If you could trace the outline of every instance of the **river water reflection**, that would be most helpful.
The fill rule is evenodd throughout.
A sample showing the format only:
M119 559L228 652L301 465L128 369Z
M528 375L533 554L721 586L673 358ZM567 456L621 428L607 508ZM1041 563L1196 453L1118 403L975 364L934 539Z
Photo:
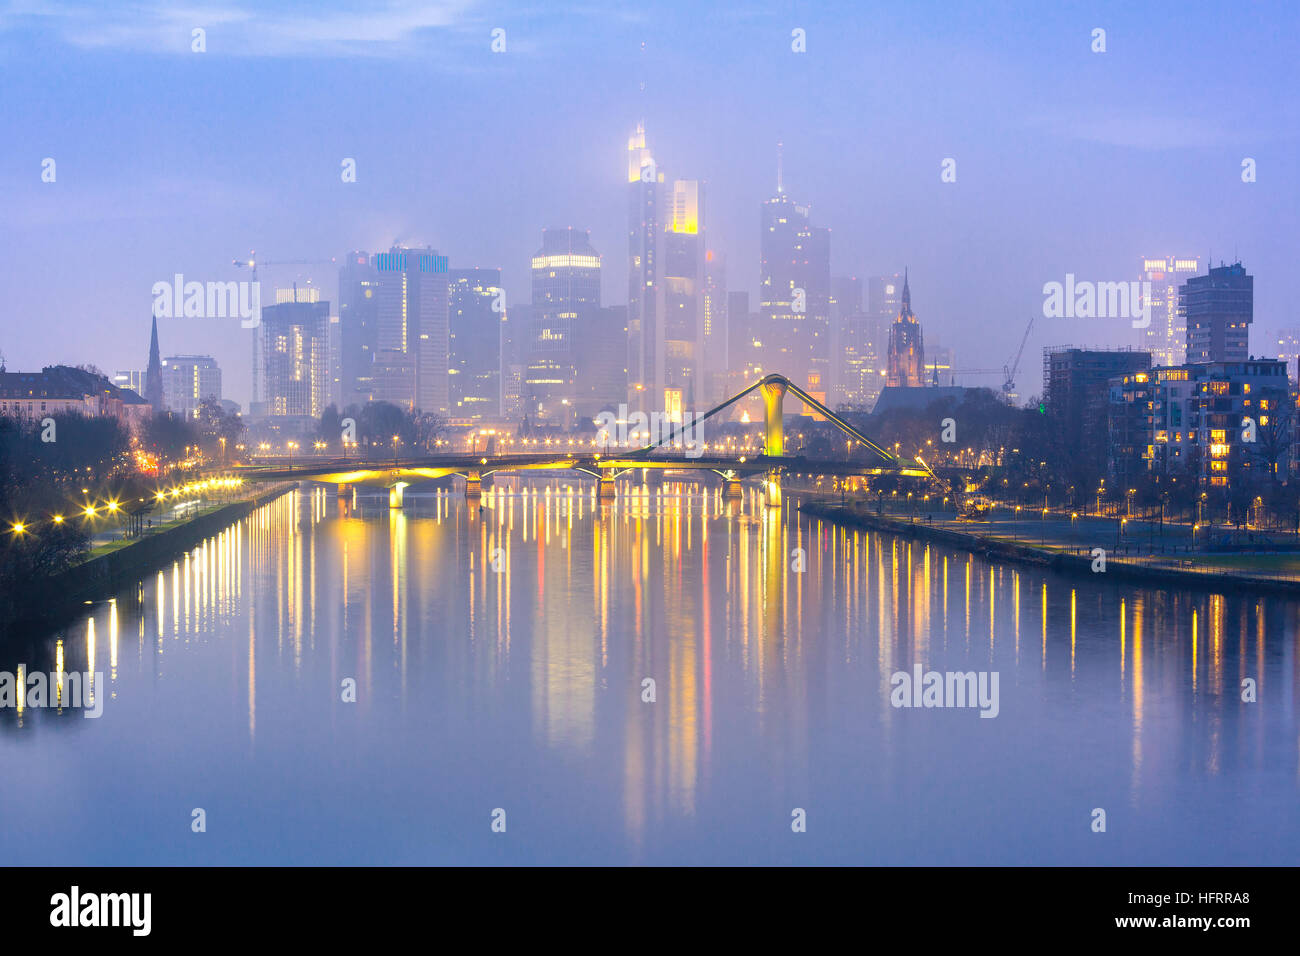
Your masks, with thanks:
M90 721L72 707L0 709L0 858L9 864L338 863L1074 863L1099 864L1294 863L1300 846L1296 602L1143 588L998 564L930 544L830 526L788 507L765 511L756 495L728 503L714 484L625 485L616 504L597 503L591 484L535 479L503 481L474 506L455 493L406 497L406 510L342 506L325 486L286 494L62 630L0 656L0 671L99 670L102 717ZM894 708L891 675L922 670L999 673L998 716L986 720L976 708ZM1106 810L1106 833L1092 832L1093 808ZM1258 702L1242 701L1242 679L1254 680ZM192 832L194 809L204 810L207 832ZM791 832L796 807L806 815L806 833ZM500 807L507 831L491 829Z

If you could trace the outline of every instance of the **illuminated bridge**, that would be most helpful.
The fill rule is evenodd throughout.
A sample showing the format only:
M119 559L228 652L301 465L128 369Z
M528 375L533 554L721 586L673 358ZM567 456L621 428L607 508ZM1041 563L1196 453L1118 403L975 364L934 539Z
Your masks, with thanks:
M678 454L663 454L687 429L683 424L658 440L636 450L603 450L485 455L451 453L381 461L340 458L330 459L314 458L286 467L252 466L239 469L240 477L254 481L306 480L337 484L341 492L355 485L388 487L391 507L402 507L403 489L415 482L458 476L465 480L467 497L479 497L482 478L497 473L566 470L587 475L598 481L598 498L613 499L616 479L628 473L661 470L713 472L723 479L725 497L740 497L743 478L761 477L767 506L781 506L781 477L783 473L810 473L845 476L892 475L936 479L931 467L921 460L902 458L888 452L780 374L769 374L694 420L693 428L756 391L763 400L765 436L763 453L750 456L693 455L689 448ZM866 463L820 461L786 454L782 403L789 392L854 441L869 448L880 460Z

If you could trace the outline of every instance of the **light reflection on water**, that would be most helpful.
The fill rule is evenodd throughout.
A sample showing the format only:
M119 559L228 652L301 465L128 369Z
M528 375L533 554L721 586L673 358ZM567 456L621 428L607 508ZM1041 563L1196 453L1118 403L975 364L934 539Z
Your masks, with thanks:
M10 863L832 862L837 863L1292 863L1299 844L1295 602L1141 589L1000 564L917 541L836 528L786 509L765 512L756 494L728 503L711 484L625 485L615 505L597 503L592 486L535 479L503 482L475 507L456 494L407 495L405 511L343 505L323 486L277 499L17 658L5 651L1 669L103 671L104 717L85 721L75 709L0 709L0 758L9 769L0 790L0 854ZM890 705L890 675L920 663L925 670L1000 672L1000 715L989 721L972 709L897 709ZM1090 832L1092 808L1107 809L1108 832ZM206 809L208 832L189 831L193 807ZM1241 701L1242 678L1256 680L1259 703ZM808 832L791 833L793 808L807 810ZM490 832L494 808L507 810L507 833ZM341 701L345 680L356 682L356 704ZM655 702L642 702L644 679L655 680Z

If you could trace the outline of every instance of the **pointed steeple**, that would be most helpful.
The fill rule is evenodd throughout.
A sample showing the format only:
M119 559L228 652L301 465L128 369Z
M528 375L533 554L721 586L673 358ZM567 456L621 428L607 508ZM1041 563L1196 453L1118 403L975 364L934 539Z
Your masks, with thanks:
M143 397L152 405L155 411L164 411L163 387L156 315L152 321L150 351L144 386L145 393Z
M902 292L902 312L905 314L911 314L910 291L908 273L908 267L905 266L905 277L904 288Z

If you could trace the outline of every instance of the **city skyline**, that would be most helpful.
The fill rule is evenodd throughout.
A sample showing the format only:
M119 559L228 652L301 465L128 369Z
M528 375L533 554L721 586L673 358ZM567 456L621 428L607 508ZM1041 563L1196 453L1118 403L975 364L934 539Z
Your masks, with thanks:
M1192 65L1209 44L1247 47L1257 68L1295 71L1265 23L1211 9L1162 21L1160 32L1123 7L1089 7L1088 19L1055 10L1029 22L1010 7L981 25L959 12L887 12L872 34L891 28L913 57L969 65L997 53L998 68L954 83L954 68L908 73L910 88L881 95L899 55L867 38L862 22L827 11L690 19L691 31L673 32L685 9L653 5L631 20L547 16L473 5L457 9L456 27L395 28L395 39L350 50L331 44L268 48L256 42L258 21L208 28L206 53L191 53L188 29L147 53L132 47L158 15L93 40L58 17L0 16L0 44L20 65L3 126L13 141L40 143L37 157L4 159L3 195L15 226L0 251L17 274L44 275L64 261L57 284L17 283L11 308L59 325L58 341L43 340L38 322L10 329L2 346L10 369L92 361L107 370L139 368L142 345L106 330L144 325L153 283L179 272L203 282L248 278L228 263L253 251L266 262L335 258L329 266L267 266L259 276L267 303L277 288L314 281L337 315L337 264L348 250L427 244L448 255L452 268L498 268L510 303L529 301L529 261L541 228L585 228L604 257L601 303L626 306L626 200L620 196L626 138L643 119L652 152L672 180L700 181L708 191L709 250L726 257L728 287L761 302L757 211L777 186L777 144L782 143L784 186L830 234L831 275L887 275L907 267L925 291L926 332L955 351L960 368L998 368L1015 350L1025 317L1042 307L1042 285L1070 273L1098 281L1133 280L1139 255L1195 254L1205 262L1244 260L1261 280L1256 296L1257 344L1296 323L1279 277L1296 254L1281 224L1296 208L1296 186L1281 174L1293 105L1271 88L1249 98L1231 97L1231 62L1209 84ZM250 385L248 334L227 323L172 319L159 324L167 352L213 355L225 371L225 393L247 408ZM236 137L204 135L200 116L176 113L165 137L151 119L172 95L131 87L127 73L143 61L241 126ZM580 75L603 78L578 109L520 111L507 94L537 83L560 58L581 50ZM437 76L444 106L413 126L397 105L375 104L367 92L390 76L414 79L424 69ZM1038 323L1027 346L1143 344L1124 322ZM214 61L234 57L283 91L276 98L245 95ZM99 80L123 90L93 121L77 107L78 84ZM1088 83L1059 89L1037 69L1047 55L1072 57ZM979 93L1016 106L1014 123L987 112L979 128L961 113ZM1185 115L1171 125L1169 108L1133 106L1128 90L1169 93ZM994 45L998 24L1020 28L1024 66ZM861 114L863 92L874 92L868 122L830 131L818 117ZM41 86L51 58L83 68L72 83ZM732 81L727 69L755 57L777 65L768 74ZM350 121L320 143L310 130L337 110ZM460 122L460 149L433 148L430 138ZM689 95L676 69L691 60L700 94ZM1094 20L1107 25L1107 52L1089 49ZM505 53L490 52L497 18L508 32ZM321 77L310 89L292 80L306 63ZM791 52L790 30L807 30L807 53ZM41 182L41 157L57 160L56 182ZM455 64L426 65L433 50L455 51ZM356 161L356 182L342 182L338 168L347 157ZM114 243L115 230L140 225L132 244ZM853 57L854 43L876 55L866 70ZM1246 157L1257 162L1257 181L1240 181ZM956 182L943 182L941 163L955 158ZM1034 89L1015 82L1020 69L1034 71Z

